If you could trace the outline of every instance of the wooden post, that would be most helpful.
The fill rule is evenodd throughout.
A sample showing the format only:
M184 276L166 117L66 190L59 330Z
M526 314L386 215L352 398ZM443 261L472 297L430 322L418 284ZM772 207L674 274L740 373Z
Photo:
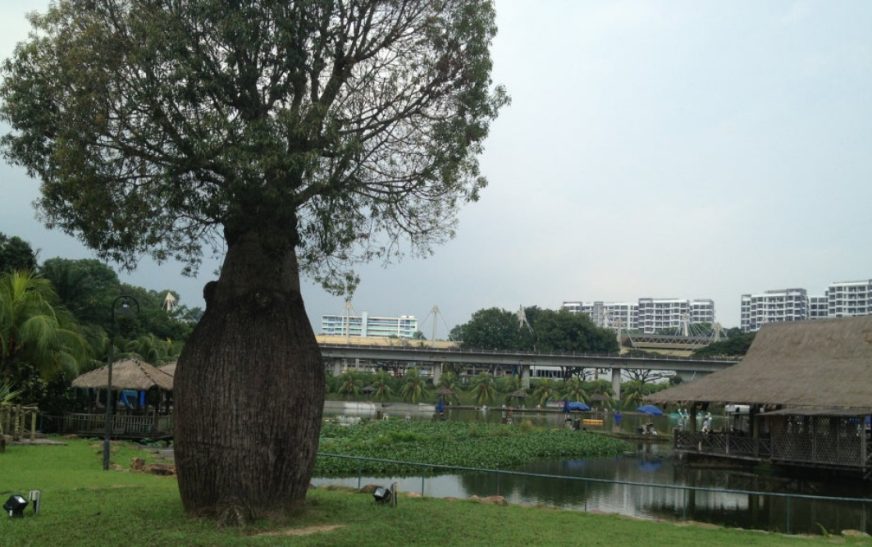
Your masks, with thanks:
M860 430L860 465L865 475L867 464L867 438L865 422L865 416L859 416Z
M749 409L749 417L751 428L751 433L753 441L754 451L754 456L759 458L759 453L760 437L759 432L760 428L759 419L757 415L757 405L751 405Z
M20 418L21 411L19 406L13 406L12 409L12 436L14 441L18 441L20 438L21 427Z
M35 408L31 410L31 427L30 440L33 441L35 440L36 428L37 415L37 411Z
M692 403L690 411L690 431L693 433L697 433L698 429L697 428L697 408L696 403Z

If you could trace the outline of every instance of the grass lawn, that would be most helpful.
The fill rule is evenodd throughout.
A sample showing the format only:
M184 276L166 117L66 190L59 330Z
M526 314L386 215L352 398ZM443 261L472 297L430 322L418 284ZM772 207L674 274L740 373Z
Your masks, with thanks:
M145 454L133 445L118 443L114 448L113 461L121 465L114 471L102 472L99 442L70 440L68 446L9 446L6 453L0 453L0 493L4 502L10 493L41 489L44 508L39 516L13 520L0 515L0 545L278 545L627 545L636 546L765 545L869 544L860 539L837 537L795 537L719 528L646 521L545 508L485 505L472 502L419 498L402 498L397 509L376 506L369 495L321 489L312 490L304 507L285 522L261 522L247 528L219 528L209 521L184 517L174 477L161 477L127 470L131 457Z

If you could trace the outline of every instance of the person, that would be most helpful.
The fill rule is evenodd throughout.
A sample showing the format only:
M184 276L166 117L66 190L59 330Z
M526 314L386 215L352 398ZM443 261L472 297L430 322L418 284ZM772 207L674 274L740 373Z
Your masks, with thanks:
M710 412L707 412L704 418L702 426L702 432L707 433L711 432L712 422L712 416Z

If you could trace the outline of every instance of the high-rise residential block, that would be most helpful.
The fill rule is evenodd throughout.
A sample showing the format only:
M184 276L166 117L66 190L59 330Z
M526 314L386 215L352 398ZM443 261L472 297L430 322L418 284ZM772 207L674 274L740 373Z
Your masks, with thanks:
M670 332L680 332L684 326L703 323L713 324L715 320L714 302L709 299L692 300L682 299L670 299L640 298L637 303L565 301L561 307L572 312L587 314L597 326L618 330L641 331L647 334Z
M826 291L827 307L827 313L829 317L847 317L867 315L872 314L872 279L868 280L839 282L830 284Z
M829 285L824 296L808 296L806 289L794 289L772 290L756 295L742 295L741 308L741 329L747 332L755 332L765 323L776 322L872 315L872 279L869 280L836 282Z
M321 330L324 335L374 337L386 337L413 338L418 329L417 319L411 315L402 315L398 317L376 316L370 316L367 312L363 312L359 315L321 315Z
M797 321L808 318L808 309L809 299L805 289L797 288L770 290L760 294L746 294L741 296L741 330L748 332L755 332L764 324L775 322Z

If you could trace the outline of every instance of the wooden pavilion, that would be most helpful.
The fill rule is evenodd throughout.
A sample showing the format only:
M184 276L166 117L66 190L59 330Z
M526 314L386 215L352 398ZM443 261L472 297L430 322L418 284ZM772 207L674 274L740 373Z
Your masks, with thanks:
M825 468L860 473L866 479L872 478L872 454L868 421L872 411L872 316L806 321L765 325L758 333L745 358L734 366L692 382L685 383L645 397L650 402L688 404L691 415L689 431L675 430L674 449L683 456L711 456L749 461L766 461L777 465ZM697 431L696 411L713 403L718 404L748 405L749 411L742 424L736 419L720 430L707 432Z
M115 393L136 392L132 400L126 397L114 397L109 403L116 406L113 413L112 436L116 438L148 438L155 439L171 437L173 429L172 418L168 401L168 395L173 390L173 375L137 358L131 358L113 362L112 379L112 388ZM105 430L105 412L95 412L89 413L69 413L64 416L63 425L63 432L84 435L102 435ZM108 388L108 365L86 373L73 380L72 387L94 390L95 411L99 404L99 395Z

